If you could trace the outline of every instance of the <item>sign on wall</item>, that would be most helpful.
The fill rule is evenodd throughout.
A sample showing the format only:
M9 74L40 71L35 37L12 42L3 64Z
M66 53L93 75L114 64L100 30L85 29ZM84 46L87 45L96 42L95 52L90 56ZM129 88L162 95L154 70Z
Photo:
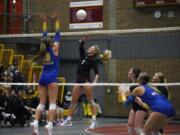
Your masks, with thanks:
M70 2L70 23L69 28L72 29L86 29L99 28L103 28L103 0L95 0L93 1L88 1L74 2ZM81 10L85 11L86 14L85 19L82 20L78 19L77 14L77 13L80 9Z
M141 7L154 6L158 6L173 5L180 5L180 0L135 0L135 7Z

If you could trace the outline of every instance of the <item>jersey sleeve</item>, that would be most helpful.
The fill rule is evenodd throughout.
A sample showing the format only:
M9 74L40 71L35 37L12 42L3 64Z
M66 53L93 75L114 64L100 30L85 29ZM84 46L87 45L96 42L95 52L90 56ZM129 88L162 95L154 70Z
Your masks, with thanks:
M85 42L84 41L80 41L79 51L80 55L80 57L82 60L85 56L85 50L84 46Z
M98 63L97 59L96 61L95 59L93 62L93 69L95 74L99 74Z

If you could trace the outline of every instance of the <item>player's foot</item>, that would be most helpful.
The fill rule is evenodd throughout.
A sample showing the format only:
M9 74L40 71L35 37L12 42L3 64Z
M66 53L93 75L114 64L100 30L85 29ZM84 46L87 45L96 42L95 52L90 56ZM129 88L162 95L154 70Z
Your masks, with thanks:
M72 122L73 121L69 120L66 119L63 123L62 122L60 126L72 126Z
M58 120L57 125L60 126L61 126L61 124L65 121L63 120Z
M92 120L89 128L89 129L93 129L97 126L97 122L93 120L93 122Z
M32 135L39 135L38 128L38 124L37 124L33 122L29 124L31 125L30 126L32 129Z
M48 123L45 127L45 129L47 133L47 135L52 135L52 133L53 125L49 124Z

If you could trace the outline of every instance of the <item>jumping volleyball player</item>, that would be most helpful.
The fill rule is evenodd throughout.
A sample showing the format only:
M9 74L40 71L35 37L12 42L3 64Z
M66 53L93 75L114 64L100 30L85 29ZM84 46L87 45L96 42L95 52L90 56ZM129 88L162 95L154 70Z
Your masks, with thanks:
M76 83L82 83L87 84L91 83L90 73L91 69L93 69L95 74L95 77L92 83L96 84L99 78L98 61L98 60L100 53L100 51L98 47L94 45L88 48L87 52L85 52L84 46L86 39L87 41L88 36L86 35L80 41L79 51L80 55L80 59L79 64L77 70L77 76ZM71 105L69 109L69 114L67 118L62 125L63 126L71 126L72 124L72 116L76 108L77 101L80 95L80 94L82 87L85 91L85 93L89 103L91 104L92 114L92 121L90 127L88 127L92 129L96 127L96 104L94 100L93 93L93 87L88 85L84 86L78 85L80 86L74 86L72 92L72 100ZM106 62L111 56L111 52L107 50L106 50L102 56Z
M140 105L145 107L148 105L151 111L152 111L149 116L147 120L144 125L143 129L140 133L139 135L160 135L159 130L162 128L164 128L170 118L174 117L175 113L174 109L170 101L164 97L164 96L157 92L157 90L151 86L148 85L150 79L148 74L145 72L141 72L138 78L138 79L140 86L136 87L133 91L131 95L126 99L125 99L125 95L122 96L124 96L125 102L125 106L129 106L131 104L135 101L139 103ZM123 90L122 93L123 94Z
M41 43L40 48L40 52L35 58L35 60L39 58L39 57L43 57L43 71L41 77L39 81L38 91L39 91L40 102L36 109L35 114L35 120L30 125L32 128L32 134L35 135L39 135L38 129L38 125L41 114L41 112L45 109L45 105L48 97L49 101L48 122L46 126L45 127L46 130L48 135L52 135L53 121L55 116L56 110L56 103L58 92L58 81L57 81L59 66L59 51L60 41L59 20L57 19L55 23L56 32L52 43L50 38L48 38L47 31L47 23L45 20L43 23L43 30Z

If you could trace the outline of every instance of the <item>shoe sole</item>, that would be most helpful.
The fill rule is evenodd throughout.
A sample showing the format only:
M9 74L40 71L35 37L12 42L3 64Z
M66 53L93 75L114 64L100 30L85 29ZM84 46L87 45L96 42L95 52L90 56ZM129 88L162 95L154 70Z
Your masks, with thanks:
M70 127L72 126L72 124L65 124L67 125L62 124L59 126Z
M53 135L51 134L53 133L49 134L49 131L47 127L44 127L47 134L48 135Z
M33 128L32 135L40 135L33 130L35 129L33 125L31 125L32 130Z

